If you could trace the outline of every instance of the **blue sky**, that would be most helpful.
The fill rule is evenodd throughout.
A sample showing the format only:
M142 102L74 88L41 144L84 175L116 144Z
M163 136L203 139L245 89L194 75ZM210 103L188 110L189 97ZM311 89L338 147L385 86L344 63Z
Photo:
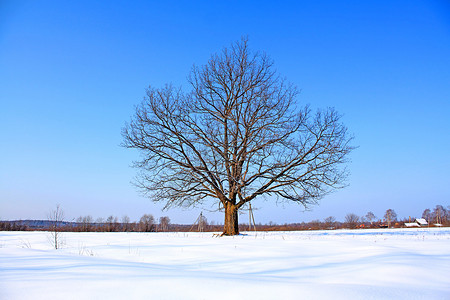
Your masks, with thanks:
M332 106L344 115L343 120L355 137L354 144L360 147L351 156L349 186L326 197L308 213L295 204L275 205L271 200L254 202L256 222L302 222L334 216L340 221L350 212L362 215L372 210L377 217L382 217L386 209L393 208L400 217L420 216L423 210L439 204L450 205L450 40L450 4L445 1L142 1L0 1L0 219L42 219L58 202L65 211L68 220L84 215L100 217L128 215L134 221L147 212L157 217L168 215L174 223L193 223L202 209L161 211L161 207L140 196L130 183L137 171L129 167L139 154L121 147L121 129L130 118L149 85L160 87L166 83L187 87L186 79L193 65L203 65L212 54L247 35L253 50L264 51L273 58L277 71L302 90L298 102L316 108ZM221 213L213 213L208 205L204 213L210 221L223 222Z

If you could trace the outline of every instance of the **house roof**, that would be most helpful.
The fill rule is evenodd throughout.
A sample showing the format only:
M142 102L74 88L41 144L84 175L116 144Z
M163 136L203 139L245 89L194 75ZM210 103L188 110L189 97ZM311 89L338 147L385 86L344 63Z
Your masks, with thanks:
M420 225L428 225L427 221L423 218L418 218L420 219L416 219L416 222Z

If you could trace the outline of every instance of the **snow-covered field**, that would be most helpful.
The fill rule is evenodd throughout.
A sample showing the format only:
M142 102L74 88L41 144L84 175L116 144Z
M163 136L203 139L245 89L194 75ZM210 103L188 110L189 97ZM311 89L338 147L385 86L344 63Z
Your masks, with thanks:
M431 228L427 229L352 230L292 232L249 233L241 236L216 238L210 233L64 233L65 246L58 250L52 249L46 232L0 232L0 299L343 299L450 299L450 228Z

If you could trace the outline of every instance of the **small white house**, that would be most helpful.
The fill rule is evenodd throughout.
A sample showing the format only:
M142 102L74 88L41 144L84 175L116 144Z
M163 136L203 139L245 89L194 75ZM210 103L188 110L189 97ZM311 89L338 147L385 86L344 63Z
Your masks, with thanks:
M404 223L404 226L409 228L413 227L417 227L428 226L428 222L423 218L418 218L420 219L416 219L415 222L410 222Z
M421 218L417 219L416 218L416 222L421 226L428 226L428 224L426 220L427 219Z
M412 222L410 223L405 223L403 224L407 227L420 227L420 225L416 222Z

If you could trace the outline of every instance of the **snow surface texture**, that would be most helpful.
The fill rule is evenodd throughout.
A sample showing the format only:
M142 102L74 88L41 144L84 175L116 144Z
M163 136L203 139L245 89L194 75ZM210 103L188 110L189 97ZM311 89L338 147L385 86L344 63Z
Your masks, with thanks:
M239 236L218 238L209 233L63 233L65 246L58 250L51 249L48 232L0 232L0 299L247 299L450 299L450 228L411 229L355 230L284 232L254 232Z

